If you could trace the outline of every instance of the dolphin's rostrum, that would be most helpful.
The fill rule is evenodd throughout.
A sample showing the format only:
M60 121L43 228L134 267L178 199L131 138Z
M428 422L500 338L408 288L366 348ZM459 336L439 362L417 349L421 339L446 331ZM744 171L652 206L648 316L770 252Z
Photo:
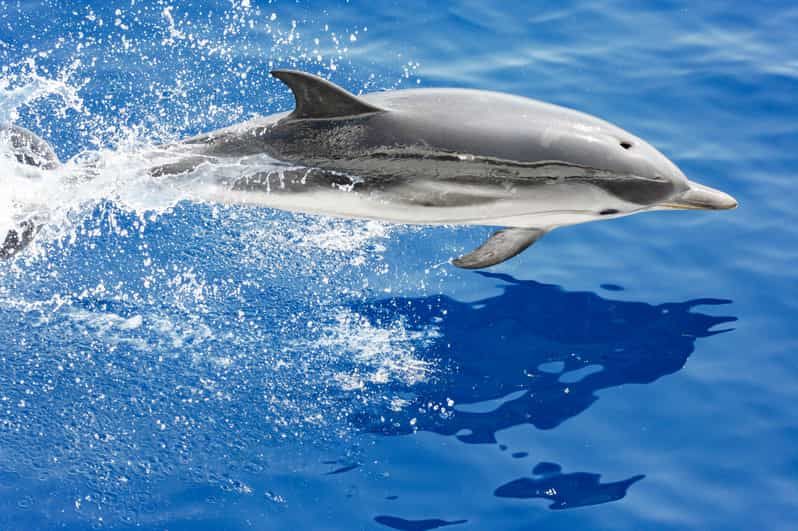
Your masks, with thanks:
M713 210L735 208L737 201L723 192L689 181L673 163L645 141L605 121L577 111L521 97L494 92L462 89L413 89L381 92L356 96L320 77L298 71L276 70L271 73L291 88L296 102L294 111L263 117L164 147L180 159L151 169L154 176L174 180L215 162L264 155L286 164L221 182L210 199L224 202L257 204L288 210L402 223L505 226L476 250L452 262L462 268L485 268L514 257L555 227L661 209L690 209Z

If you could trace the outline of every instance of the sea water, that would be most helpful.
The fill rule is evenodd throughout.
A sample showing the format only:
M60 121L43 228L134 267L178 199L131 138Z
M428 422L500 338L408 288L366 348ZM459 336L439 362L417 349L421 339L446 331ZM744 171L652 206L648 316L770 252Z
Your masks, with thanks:
M436 529L791 529L798 516L796 309L798 242L794 184L797 163L798 11L788 2L770 2L767 9L743 3L654 2L642 7L614 1L541 4L402 2L163 1L80 2L0 1L0 121L28 127L51 143L65 164L53 172L22 166L0 145L0 233L29 218L43 225L30 249L0 266L0 529ZM457 270L447 261L484 241L491 228L409 227L209 203L191 186L173 186L148 176L147 164L159 144L292 107L291 93L267 72L275 67L313 71L355 92L450 85L504 91L565 105L603 117L651 141L694 179L735 195L741 208L726 213L662 212L559 230L519 257L484 272Z

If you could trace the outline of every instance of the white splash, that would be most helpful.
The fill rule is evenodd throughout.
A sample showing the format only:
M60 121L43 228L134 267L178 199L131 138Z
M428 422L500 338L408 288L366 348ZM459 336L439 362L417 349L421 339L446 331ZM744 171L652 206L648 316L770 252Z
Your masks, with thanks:
M83 112L83 101L79 94L80 87L71 86L66 80L73 71L79 66L79 62L75 62L68 68L63 70L57 79L52 79L41 76L36 71L36 65L34 59L28 59L24 66L24 71L17 75L0 77L0 124L13 123L18 119L20 109L43 98L54 97L60 98L64 104L58 108L61 115L70 109L79 112Z
M349 310L342 310L337 314L335 323L323 330L323 334L314 345L318 348L329 349L348 355L354 363L354 369L346 372L338 372L333 376L339 383L342 389L347 391L363 389L368 385L382 385L396 382L407 385L414 385L428 380L435 371L435 362L422 357L424 349L440 336L439 330L434 326L412 331L403 320L399 319L387 324L374 324L365 317Z

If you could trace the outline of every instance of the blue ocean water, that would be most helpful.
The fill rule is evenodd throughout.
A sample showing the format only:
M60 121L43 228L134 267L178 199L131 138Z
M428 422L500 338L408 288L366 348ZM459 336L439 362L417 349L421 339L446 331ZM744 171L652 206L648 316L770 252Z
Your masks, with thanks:
M496 529L793 529L798 518L798 380L796 316L798 241L794 186L798 155L798 9L790 2L650 2L643 6L614 1L541 3L392 1L0 1L0 119L29 127L52 143L63 161L102 160L102 173L92 181L0 175L0 225L21 213L46 214L47 224L30 252L0 266L0 529ZM730 212L660 212L559 230L519 257L482 273L455 269L446 260L483 241L491 228L407 227L192 202L179 191L159 187L130 168L131 156L143 147L290 108L291 96L267 71L279 65L320 73L356 92L408 87L455 86L505 91L570 106L605 118L645 138L675 161L693 179L733 194L742 206Z

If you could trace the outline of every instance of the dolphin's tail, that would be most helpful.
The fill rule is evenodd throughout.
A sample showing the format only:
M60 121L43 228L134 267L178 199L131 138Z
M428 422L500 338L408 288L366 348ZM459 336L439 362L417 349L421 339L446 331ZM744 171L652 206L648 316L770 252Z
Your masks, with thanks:
M9 147L13 155L19 163L42 168L43 169L53 169L59 166L60 162L52 147L45 141L27 129L14 125L0 125L0 145L5 145Z
M10 258L26 247L32 240L41 227L30 220L24 220L15 228L8 231L2 244L0 244L0 259L6 259Z
M27 129L13 125L0 125L0 146L5 148L19 164L27 165L47 169L56 169L61 163L52 147L45 141ZM0 259L6 259L10 258L26 247L32 240L41 227L33 220L23 220L4 234L0 234ZM0 182L4 176L0 173Z

